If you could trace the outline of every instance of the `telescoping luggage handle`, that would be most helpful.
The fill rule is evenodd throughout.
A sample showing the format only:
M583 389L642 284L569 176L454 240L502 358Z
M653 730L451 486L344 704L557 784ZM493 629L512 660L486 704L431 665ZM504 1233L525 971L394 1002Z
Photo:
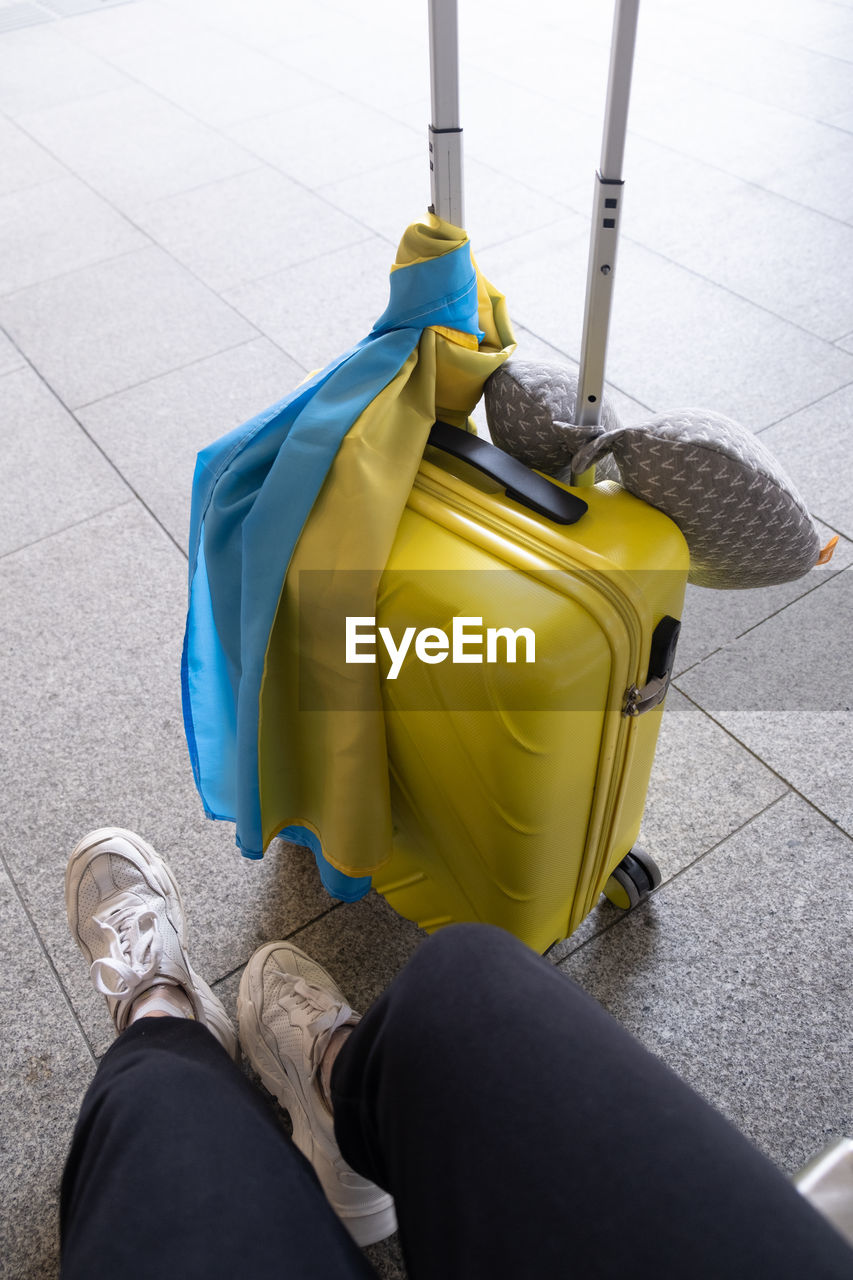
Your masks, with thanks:
M591 232L575 419L577 425L598 426L600 422L606 352L615 272L619 225L624 187L622 172L631 80L640 0L616 0L600 165L595 177Z
M490 443L466 431L438 420L432 428L428 439L428 443L466 462L490 477L506 489L507 496L556 523L565 525L575 523L588 510L586 502L535 471L531 470L518 460Z
M460 123L457 0L429 0L429 32L431 91L431 121L429 127L429 142L432 212L456 226L464 227L462 156L462 131Z
M575 419L577 425L596 427L600 422L605 364L624 183L622 173L630 88L640 0L616 0L600 165L596 174ZM462 161L462 134L459 105L457 0L429 0L429 16L432 113L429 134L432 212L460 227L464 225ZM574 480L578 483L592 483L593 469Z

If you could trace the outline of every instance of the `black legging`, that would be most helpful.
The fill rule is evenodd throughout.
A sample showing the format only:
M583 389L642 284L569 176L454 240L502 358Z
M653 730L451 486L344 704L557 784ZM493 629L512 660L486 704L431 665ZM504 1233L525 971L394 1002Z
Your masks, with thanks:
M348 1163L395 1195L402 1248L410 1277L438 1280L555 1277L686 1280L851 1280L853 1252L764 1157L567 978L509 935L484 925L447 928L426 942L349 1037L331 1072L337 1137ZM376 1275L329 1208L307 1162L287 1138L270 1109L205 1029L191 1022L167 1018L138 1021L105 1055L84 1101L62 1187L63 1280L133 1280L157 1276L294 1280Z

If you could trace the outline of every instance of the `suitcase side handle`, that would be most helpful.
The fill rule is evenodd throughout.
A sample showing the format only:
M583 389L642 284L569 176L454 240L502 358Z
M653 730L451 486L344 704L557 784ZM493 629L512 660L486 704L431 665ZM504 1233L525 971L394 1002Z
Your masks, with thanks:
M428 443L475 467L504 487L509 498L559 524L566 525L576 523L588 509L587 503L495 446L469 432L437 420L430 432Z

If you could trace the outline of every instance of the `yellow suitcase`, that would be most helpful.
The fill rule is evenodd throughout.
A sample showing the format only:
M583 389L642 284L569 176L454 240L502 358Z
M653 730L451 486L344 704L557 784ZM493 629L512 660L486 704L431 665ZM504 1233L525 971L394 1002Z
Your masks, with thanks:
M572 490L589 508L574 525L561 525L509 496L500 482L432 445L426 452L379 589L376 623L397 637L408 627L453 631L453 618L481 619L463 625L471 639L459 652L482 661L452 662L435 643L430 661L406 660L392 680L388 655L377 651L382 669L395 832L393 857L374 877L374 885L398 912L430 931L453 921L484 920L504 927L541 952L571 932L586 915L637 839L678 629L688 566L687 545L674 522L610 482ZM639 867L629 858L611 886L627 906L656 883L653 865L639 855ZM509 662L505 635L496 635L492 662L487 661L489 629L534 632L534 661L518 636L515 663ZM446 427L466 444L476 438ZM475 448L507 456L479 440Z
M400 913L430 930L458 920L484 920L504 927L540 951L569 934L592 908L603 888L624 907L660 882L654 862L635 849L678 629L688 566L687 546L670 519L610 483L589 486L590 476L576 478L588 511L575 524L561 525L519 503L513 491L434 447L425 455L380 586L376 621L394 635L416 620L424 630L459 616L482 619L482 635L525 627L535 633L535 662L461 664L409 662L383 684L395 830L393 857L374 877L374 885ZM622 164L639 0L616 0L600 169L596 172L575 423L592 428L599 423L623 187ZM430 165L433 208L445 220L464 226L455 0L430 0L431 108Z

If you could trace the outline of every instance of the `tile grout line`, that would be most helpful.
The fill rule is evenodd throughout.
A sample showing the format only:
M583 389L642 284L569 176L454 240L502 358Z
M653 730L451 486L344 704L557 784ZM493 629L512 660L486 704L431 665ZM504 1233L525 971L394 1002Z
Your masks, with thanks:
M853 380L824 393L807 404L793 410L765 426L755 430L755 434L759 435L770 429L788 421L793 417L814 407L833 396L853 387Z
M682 669L671 679L679 693L684 692L678 688L677 681L689 673L694 671L713 657L724 651L727 646L736 642L768 621L778 616L790 607L805 599L816 590L826 585L830 581L853 566L849 565L829 570L825 581L818 582L797 596L782 604L775 610L761 618L719 645L688 666ZM850 541L844 535L822 521L830 529L845 541Z
M777 610L749 626L735 638L739 640L767 622L783 613L789 608L803 600L832 581L852 566L839 567L828 572L825 580L817 583L799 596L783 605ZM721 650L726 646L720 646Z
M578 366L578 359L562 348L558 347L550 340L538 333L528 324L523 321L518 321L517 328L523 330L539 342L549 347L558 355ZM607 379L605 385L605 392L608 387L631 400L649 413L654 415L654 410L630 392L625 390L617 384ZM520 341L517 346L521 347Z
M676 684L675 688L686 700L726 734L734 742L781 782L789 791L800 799L836 830L853 841L853 837L834 819L822 810L818 804L807 796L762 757L708 710Z
M133 497L128 497L122 501L83 517L10 550L0 553L0 562L10 557L18 555L55 537L61 536L109 513L133 504Z
M748 817L736 827L685 865L676 871L648 894L636 907L622 912L599 930L580 943L559 960L551 962L557 967L624 922L641 909L646 908L653 900L656 894L694 868L753 822L762 816L792 793L799 794L785 784L786 790Z
M117 395L136 386L140 386L145 384L169 373L178 372L180 369L190 367L195 364L247 344L260 338L267 340L306 373L310 372L305 368L304 364L273 338L262 330L239 309L236 304L231 301L211 286L208 282L204 280L190 267L179 259L167 248L136 223L131 215L117 206L102 193L97 190L89 181L71 169L67 170L99 199L115 212L134 229L144 236L150 243L145 247L127 251L112 258L91 263L84 266L75 268L67 272L58 273L59 275L15 291L11 294L0 296L0 308L4 300L31 288L35 288L49 284L54 280L66 277L82 271L89 270L137 253L145 252L147 248L155 249L161 253L179 269L184 272L223 306L227 308L253 331L252 335L231 346L218 351L209 353L175 369L169 369L123 388L76 407L82 409L106 399L113 395ZM21 349L4 327L3 331L22 356L54 394L57 398L75 418L79 422L74 408L66 403L55 389L51 387L45 378ZM248 170L236 175L230 175L230 177L242 177L247 173L260 172L266 169L270 172L280 174L287 179L296 182L280 170L263 162ZM251 281L244 281L229 287L228 292L259 281L267 279L280 272L291 268L283 267L276 271L270 272L265 276L261 276ZM377 233L357 219L350 219L363 228L369 233L361 240L353 242L357 244L364 243L368 239L377 237ZM308 262L313 262L325 257L336 251L340 251L340 246L334 246L333 248L304 260ZM209 183L201 184L192 190L199 190L207 186L214 186L223 181L227 182L228 178L219 178ZM130 487L129 483L105 452L100 450ZM328 201L323 199L323 202L339 213L343 212ZM32 141L39 145L35 139L21 127L21 131ZM311 194L315 194L311 189L300 183L295 183ZM45 147L43 149L60 163L64 163ZM293 268L300 266L303 262L297 262L289 265ZM190 116L197 123L204 123ZM174 195L182 195L186 193L180 192ZM217 135L224 138L226 135ZM172 197L164 197L167 199Z
M0 865L7 876L17 899L26 918L37 939L39 946L56 982L94 1064L97 1065L98 1060L88 1035L84 1029L52 958L29 910L4 854L0 851Z
M803 203L783 193L774 191L758 182L701 157L694 153L670 145L633 126L629 131L629 138L633 135L673 155L693 161L714 171L733 178L748 186L849 228L851 223L824 211ZM845 135L849 137L852 132L829 121L762 101L697 75L690 75L690 79L707 86L718 92L741 98L762 109L785 114L832 131L842 140ZM478 67L486 70L509 85L537 95L559 108L572 111L587 120L600 122L600 117L589 114L580 106L570 105L537 89L532 89L526 83L508 78L488 68ZM648 66L673 71L672 65L650 60ZM542 194L541 190L524 183L532 190ZM845 59L835 59L847 65L853 65Z
M232 346L219 351L195 358L175 368L151 375L139 381L109 392L90 401L71 407L62 400L63 405L74 415L103 403L108 400L138 389L160 379L181 373L207 361L238 350L260 340L273 341L260 331L257 335L244 339ZM58 393L54 392L61 401L61 398Z
M670 256L662 250L650 246L643 241L623 232L622 239L646 253L727 295L773 318L830 349L845 355L853 355L838 346L836 340L824 337L794 320L780 314L769 307L741 293ZM489 246L489 251L502 248L524 238L537 235L560 224L567 214L577 217L585 217L578 210L562 201L558 201L565 208L565 214L542 226L496 242ZM841 388L833 388L828 394L832 394ZM800 412L802 406L791 411ZM531 328L522 321L523 327ZM850 224L843 224L852 230ZM774 422L760 429L764 430Z
M120 209L102 193L97 190L90 182L75 171L71 169L57 156L47 147L36 139L25 129L23 125L19 124L16 126L29 138L65 167L73 174L95 195L102 200L132 227L138 231L149 240L152 247L156 247L172 261L182 269L188 272L200 285L206 289L224 305L229 307L233 312L252 327L256 329L256 332L260 332L252 322L229 301L218 292L210 285L198 276L194 270L174 256L175 255L158 241L153 239L149 233L135 221L131 215L125 211ZM686 272L696 279L699 279L741 301L773 317L783 323L788 324L792 327L812 338L838 350L844 350L836 347L834 341L826 339L801 325L785 317L755 301L740 294L724 285L697 271L680 263L659 250L654 249L628 235L623 233L623 239L628 240L629 242L675 267ZM307 184L287 173L275 165L271 165L250 148L246 148L247 154L255 156L260 162L258 166L245 172L259 172L263 167L267 167L270 171L278 173L301 188L310 195L314 196L343 216L345 216L358 225L363 227L369 234L369 236L374 237L378 234L359 218L345 212L337 205L332 202L326 197L322 195L320 189L311 187ZM162 94L146 85L129 74L127 78L133 83L151 93L177 110L181 111L185 115L199 125L209 130L217 136L228 142L232 142L235 140L229 138L227 134L223 133L218 129L208 124L193 114L180 107ZM528 232L514 237L510 237L491 246L494 249L502 246L514 240L522 238L525 234L536 234ZM561 200L557 200L556 203L560 204L567 212L577 216L585 217L575 209ZM204 183L193 189L198 190L208 186L215 186L219 183L228 180L228 178L217 178L208 183ZM535 229L541 232L563 220L562 217ZM180 192L176 192L173 197L163 197L163 199L168 199L178 197L186 193ZM653 139L645 138L646 141L650 141L657 145L663 145ZM664 148L673 151L673 154L680 155L685 154L670 148ZM128 253L139 252L142 251L137 249L128 251ZM105 65L112 67L115 69L111 63L105 62ZM238 177L243 176L241 173L230 177ZM73 274L73 272L61 273L62 275ZM766 188L755 187L765 192ZM127 256L127 254L115 255L121 257ZM262 275L258 280L268 278ZM241 147L240 143L234 143L235 146ZM324 253L315 257L321 257L326 256ZM84 267L75 270L85 270L88 268ZM314 257L306 261L311 261L316 260ZM850 224L843 223L841 224L849 227ZM232 288L238 288L242 285L236 285ZM285 354L288 354L284 348L281 348ZM719 172L728 173L725 169ZM22 292L22 289L14 292L17 293ZM812 212L818 213L820 211L812 210ZM107 259L106 261L112 261L116 259ZM96 266L98 263L94 263L90 266ZM4 296L9 297L14 296L10 294ZM639 134L638 136L644 137L645 135ZM351 95L339 95L345 97ZM738 175L727 175L736 177ZM801 206L807 209L808 206ZM292 265L299 266L299 263ZM29 287L38 287L36 286L26 286ZM123 71L122 74L128 74ZM374 170L370 170L366 172L371 172ZM757 185L749 183L748 185ZM772 195L776 193L769 192ZM151 203L155 205L156 201ZM716 166L708 166L713 168Z
M266 165L303 187L303 189L323 200L334 208L341 212L338 206L334 205L325 197L321 194L322 186L331 184L323 184L318 188L313 188L288 174L284 170L280 169L275 165L270 165L268 161L256 152L252 151L251 147L243 144L230 137L219 125L215 125L210 123L167 96L157 89L152 87L142 80L126 69L109 60L109 58L97 53L87 50L88 53L112 71L115 72L127 80L130 85L134 85L164 102L197 124L224 140L236 146L240 149L245 149L248 155L252 155L261 162L262 165ZM758 183L715 165L705 160L699 159L694 155L669 146L655 138L634 130L638 137L642 137L646 141L667 151L672 154L685 157L692 160L698 160L698 163L702 164L715 171L725 174L738 180L749 186L808 211L836 222L845 227L850 227L850 223L826 213L824 211L815 209L811 206L803 204L781 193L774 192ZM787 108L783 108L762 102L760 99L756 99L739 93L735 90L727 89L725 86L716 84L714 81L709 81L698 75L689 77L696 80L700 83L705 84L716 90L738 97L742 97L754 104L765 109L776 111L781 111L812 123L817 123L825 128L830 129L839 134L844 134L849 132L827 121L819 120L813 116L803 114L799 112L792 112ZM374 111L378 114L383 116L396 125L405 129L414 134L418 133L412 126L407 124L399 118L372 105L363 101L351 93L343 92L324 81L318 80L318 84L322 84L329 89L328 97L340 97L345 101L348 99L357 103L358 105ZM5 111L4 114L16 128L20 129L28 138L54 158L70 173L80 176L62 160L52 152L41 142L33 137L18 120L8 115ZM279 64L286 68L292 67L292 65L272 54L268 54L255 46L237 37L237 42L246 50L267 58L275 64ZM544 193L526 183L521 182L520 185L527 186L529 190L545 195L574 212L581 213L573 207L564 201L547 193ZM83 98L72 100L75 102L85 102L109 92L115 92L120 91L115 89L99 90ZM252 122L254 120L266 118L271 115L279 114L282 112L274 111L251 117L246 120L234 122L235 125ZM202 24L208 31L220 36L225 37L223 31L214 25L206 24L202 18ZM508 84L512 85L519 84L519 87L523 88L530 92L530 87L492 72L492 74L496 74L498 79L502 79ZM585 118L592 120L597 120L598 116L588 115L582 108L574 107L572 109ZM89 188L108 202L112 208L117 209L107 198L93 188ZM69 38L68 41L72 46L78 49L82 47L73 40L73 38ZM479 163L483 163L490 167L495 168L486 161L482 161L472 153L472 158L477 159ZM352 176L363 176L376 171L376 169L364 170L362 174ZM132 225L136 226L129 217L120 210L116 209L119 214L128 218ZM807 47L791 43L792 48L803 49ZM547 95L539 93L545 100L556 102L556 99L549 99ZM820 54L816 51L810 50L818 56L830 57L832 55ZM206 185L213 185L204 183L191 190L197 190ZM849 60L836 58L835 61L841 61L847 64ZM735 30L740 30L748 32L748 28L735 28ZM495 172L502 174L502 170L494 169ZM184 194L183 191L174 195ZM652 64L662 66L667 64ZM286 107L280 111L287 111ZM381 169L385 165L376 167ZM729 24L721 24L720 25L726 26ZM231 176L242 176L240 174ZM220 181L223 179L218 179L214 181ZM790 42L783 41L783 43L790 43ZM360 219L353 220L360 222ZM81 182L86 180L81 178ZM587 216L582 214L579 216ZM518 179L512 179L518 181Z
M108 257L98 259L63 270L43 279L36 280L5 293L0 294L0 309L7 301L13 301L27 291L47 286L85 271L114 263L128 257L160 246L140 228L131 225L148 239L149 244L129 249ZM98 197L114 212L120 212L92 188L87 188ZM82 179L75 179L82 183Z
M833 350L853 357L853 353L849 353L838 347L835 340L814 332L798 322L780 314L771 308L688 266L659 249L651 248L628 234L622 234L624 240L695 278L701 280L761 312L772 317Z
M226 296L286 273L317 262L332 256L337 253L346 253L372 240L381 239L386 243L390 243L377 232L371 231L368 235L344 245L336 245L321 252L280 267L273 271L228 285L218 296L241 315L248 319L231 298ZM250 325L255 323L249 319Z
M309 194L315 197L339 214L343 214L343 211L326 197L321 194L318 188L314 188L275 165L271 163L252 149L250 145L241 144L227 134L218 126L212 125L197 115L176 103L158 90L151 87L134 75L103 58L99 58L105 65L125 77L131 85L141 89L157 98L192 121L197 125L207 130L218 138L246 153L247 157L251 157L259 162L250 169L234 175L228 175L227 177L214 179L209 182L199 184L190 190L200 190L208 186L213 186L222 181L227 181L229 177L242 177L247 172L255 172L265 168L281 175ZM67 169L69 173L73 174L91 190L139 231L143 234L148 235L133 219L129 213L118 208L110 199L100 192L86 179L69 166L43 143L39 142L22 124L16 122L19 129L32 141L38 145ZM372 235L378 234L359 218L347 213L345 216L358 225L363 227ZM351 98L351 95L343 94L331 87L329 96L338 96L344 99ZM393 117L386 117L401 127L405 127L415 135L416 131L409 126L404 125ZM156 241L152 241L181 266L185 265L174 258L171 253ZM163 200L178 197L185 194L185 192L175 192L170 196L162 197ZM199 281L218 297L222 297L203 281ZM259 51L241 41L244 47L258 53ZM185 267L195 278L200 279L189 267ZM357 99L351 99L361 106L365 105ZM282 66L286 68L288 64L281 62ZM375 170L362 171L369 173ZM269 114L279 114L277 111ZM263 116L250 118L265 118ZM238 125L244 122L234 122ZM152 200L151 204L158 203ZM279 63L278 59L272 60ZM381 112L377 114L387 114ZM377 166L381 168L385 166Z
M280 940L286 942L291 940L304 930L309 928L316 924L338 909L348 904L342 901L337 901L316 916L285 934ZM214 980L211 985L215 986L228 980L233 977L248 964L251 955L220 977Z
M187 559L187 554L172 534L146 502L116 464L77 416L75 411L50 384L44 375L10 337L10 340L26 361L27 365L47 390L69 414L79 429L101 455L130 492L183 556ZM119 502L113 509L126 504ZM95 518L91 516L86 519Z
M849 229L853 226L850 222L797 200L781 192L777 192L758 182L698 156L694 153L681 150L636 129L629 129L629 141L632 134L647 143L675 157L691 161L713 172L735 180L747 187ZM507 176L538 196L553 200L576 214L589 220L590 215L588 204L582 210L572 201L535 186L528 181L505 172L472 151L471 156L477 163L489 167L502 176ZM817 121L812 117L802 116L807 122L820 124L841 134L852 136L849 131L824 121ZM526 86L499 76L508 84L533 92ZM598 118L589 116L578 107L568 108L591 120ZM546 98L550 104L564 105L555 98ZM581 185L580 180L577 185L578 191ZM772 108L779 111L783 108Z

